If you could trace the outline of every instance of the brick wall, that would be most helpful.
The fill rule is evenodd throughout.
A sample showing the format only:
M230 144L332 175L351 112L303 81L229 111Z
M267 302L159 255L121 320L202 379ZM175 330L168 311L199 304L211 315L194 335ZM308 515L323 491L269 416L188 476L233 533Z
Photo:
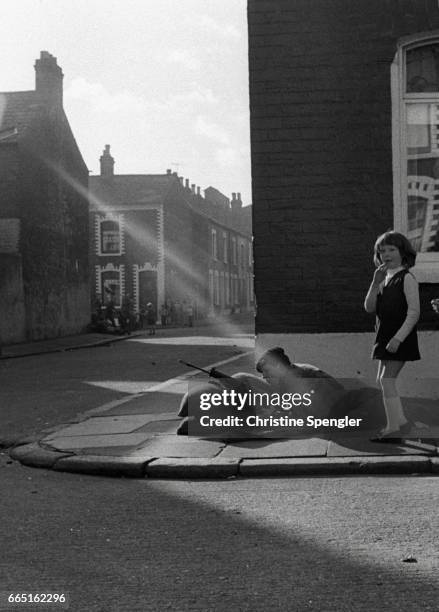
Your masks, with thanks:
M22 276L21 257L16 254L0 254L0 346L16 342L24 341L26 336L25 324L26 324Z
M256 323L258 333L370 331L372 319L363 312L362 304L372 275L372 248L377 235L393 226L390 71L398 37L439 27L439 11L437 1L391 0L248 0L250 88L255 276L255 290L258 307ZM423 304L436 289L432 286L421 287ZM423 326L433 325L433 316L427 307Z
M2 142L0 146L0 183L1 187L0 194L0 217L17 217L18 205L18 184L17 180L19 172L18 152L16 143L10 144Z
M165 297L174 301L192 300L197 292L197 272L194 266L194 237L192 223L193 218L190 208L182 199L183 189L176 184L169 193L164 204L164 241L165 263Z
M20 143L20 170L18 180L19 189L20 213L22 220L20 248L23 259L23 275L27 320L27 339L34 340L76 333L84 330L90 319L89 263L88 258L88 201L87 197L88 173L62 111L42 112L38 121L34 122L26 133L26 139Z

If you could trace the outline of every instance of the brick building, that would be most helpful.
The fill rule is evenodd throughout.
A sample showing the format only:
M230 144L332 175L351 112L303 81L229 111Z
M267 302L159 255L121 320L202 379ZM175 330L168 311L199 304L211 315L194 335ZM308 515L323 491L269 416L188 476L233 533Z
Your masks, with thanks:
M36 81L35 90L29 91L0 93L0 340L5 343L34 340L76 333L84 329L90 317L88 245L88 202L87 197L88 173L63 109L63 74L54 57L44 50L35 64Z
M419 252L415 273L420 283L421 298L420 345L423 361L405 366L401 392L439 395L439 381L437 377L438 321L430 307L430 299L439 296L439 12L438 0L248 0L251 128L254 221L255 291L258 304L256 326L259 349L282 344L297 361L308 360L340 376L374 379L375 367L370 358L375 319L363 311L363 300L373 274L372 249L377 236L391 227L408 235Z
M109 148L107 144L100 160L101 167L100 176L90 177L90 242L92 246L91 259L94 272L94 297L106 301L107 296L113 294L116 306L120 306L125 297L129 298L137 312L151 301L159 315L161 305L166 302L184 306L192 305L198 318L235 311L249 311L253 308L251 225L251 207L243 207L240 194L233 194L232 201L211 186L205 190L205 198L201 194L200 189L169 170L164 175L119 175L114 173L114 161Z

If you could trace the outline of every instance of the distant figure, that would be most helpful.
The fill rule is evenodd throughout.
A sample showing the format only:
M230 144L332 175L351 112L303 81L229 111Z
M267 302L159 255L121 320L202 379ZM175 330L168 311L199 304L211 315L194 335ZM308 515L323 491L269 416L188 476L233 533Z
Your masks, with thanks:
M116 315L115 307L115 303L111 297L107 302L105 308L105 319L109 321L113 327L116 327L115 315Z
M168 314L169 312L168 319L168 325L175 325L176 321L176 314L175 305L173 301L172 300L168 302Z
M142 305L140 306L139 315L139 325L141 330L145 329L146 317L146 309L144 305Z
M152 303L148 301L146 308L146 321L148 326L149 334L147 335L155 335L156 331L156 313Z
M120 311L121 327L121 333L130 335L133 326L134 318L134 312L133 303L129 294L124 297L121 307Z
M175 321L178 326L184 325L183 324L183 314L181 302L177 301L175 303Z
M168 321L168 309L166 304L162 304L160 310L161 324L163 327L167 325Z
M186 308L187 325L190 327L193 327L194 310L192 305L193 304L189 303Z

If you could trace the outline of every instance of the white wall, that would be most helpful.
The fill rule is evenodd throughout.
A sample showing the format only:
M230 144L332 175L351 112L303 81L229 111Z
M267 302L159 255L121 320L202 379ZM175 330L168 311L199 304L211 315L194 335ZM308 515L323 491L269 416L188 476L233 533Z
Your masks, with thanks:
M292 361L300 363L310 363L317 366L338 378L355 378L365 384L376 385L375 379L378 362L370 358L374 337L374 333L324 333L320 334L259 334L256 338L256 357L266 350L278 346L282 346ZM423 397L439 399L439 331L418 332L420 350L422 359L416 362L407 362L398 380L398 388L401 395L412 397Z

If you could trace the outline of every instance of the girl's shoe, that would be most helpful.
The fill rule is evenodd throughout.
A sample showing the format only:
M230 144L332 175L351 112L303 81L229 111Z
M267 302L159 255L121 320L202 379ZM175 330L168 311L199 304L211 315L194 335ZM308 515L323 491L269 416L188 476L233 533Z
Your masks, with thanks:
M381 443L392 443L399 444L403 442L404 436L410 433L413 427L412 422L408 421L401 426L397 430L385 433L380 432L377 436L370 439L371 441Z

